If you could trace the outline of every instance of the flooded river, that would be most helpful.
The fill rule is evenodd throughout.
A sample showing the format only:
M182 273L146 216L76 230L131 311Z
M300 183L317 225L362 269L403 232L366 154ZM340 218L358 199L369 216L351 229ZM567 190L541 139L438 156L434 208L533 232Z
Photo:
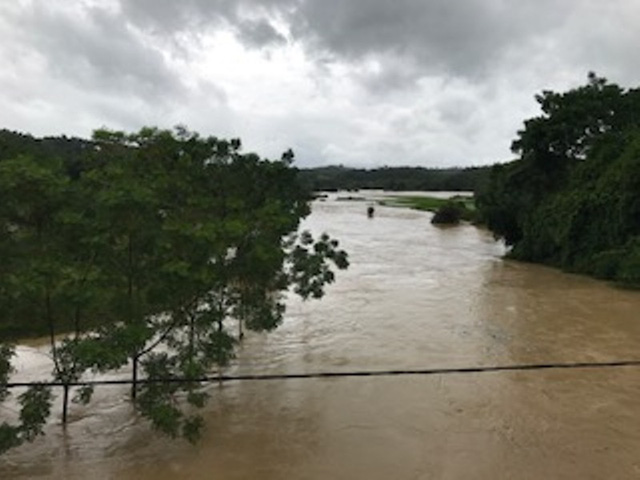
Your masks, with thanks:
M315 479L413 479L640 479L640 367L453 374L447 375L313 379L233 382L210 387L211 399L204 413L208 429L196 447L155 434L131 410L122 387L102 387L89 407L72 406L70 425L63 431L57 416L47 428L47 435L0 458L0 478L5 479ZM439 229L429 224L431 214L379 206L373 219L366 218L366 203L329 200L316 203L305 227L336 236L350 253L351 269L340 273L323 300L314 302L291 301L285 323L272 334L247 334L231 373L269 373L444 368L561 362L599 362L640 359L640 293L619 290L597 281L538 266L502 260L505 248L484 231L468 225ZM21 345L16 378L34 378L48 368L41 349Z

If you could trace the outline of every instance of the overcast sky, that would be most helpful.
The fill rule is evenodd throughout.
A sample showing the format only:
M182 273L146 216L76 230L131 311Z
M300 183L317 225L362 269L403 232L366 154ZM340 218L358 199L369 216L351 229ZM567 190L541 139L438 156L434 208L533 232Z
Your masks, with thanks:
M87 137L98 127L135 131L144 125L166 127L182 124L205 135L241 138L246 149L274 159L287 148L295 149L298 166L338 165L372 167L385 165L460 166L488 164L512 159L509 146L523 120L539 113L533 96L544 89L563 90L585 83L590 70L625 87L640 87L640 0L0 0L0 127L41 135L67 134Z

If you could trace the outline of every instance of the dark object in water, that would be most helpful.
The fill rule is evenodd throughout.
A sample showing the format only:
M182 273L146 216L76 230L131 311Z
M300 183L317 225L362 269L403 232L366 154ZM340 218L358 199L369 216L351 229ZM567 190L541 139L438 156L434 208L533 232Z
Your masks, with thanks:
M375 210L373 206L369 206L367 209L367 215L369 218L373 218Z

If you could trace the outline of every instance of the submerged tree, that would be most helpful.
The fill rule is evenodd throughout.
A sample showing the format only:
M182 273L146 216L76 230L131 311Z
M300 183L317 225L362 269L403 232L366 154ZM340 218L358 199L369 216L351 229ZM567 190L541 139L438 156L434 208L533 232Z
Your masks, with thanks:
M0 320L16 327L16 320L30 325L33 331L45 331L49 336L54 369L54 380L63 383L63 422L66 422L70 385L81 377L82 370L77 360L68 355L65 346L78 340L82 327L81 317L87 310L91 289L87 281L91 274L91 253L77 244L82 238L76 224L79 212L86 199L77 196L61 162L56 159L21 156L14 159L6 160L0 164L0 223L3 227L0 244L4 267L1 275ZM74 332L62 341L56 335L64 331Z
M164 433L194 440L203 424L186 406L202 407L206 398L202 380L211 370L228 365L245 330L268 331L280 324L285 309L284 296L290 289L304 298L321 298L325 285L335 280L331 266L346 269L348 262L337 241L325 235L315 240L308 232L296 233L301 219L309 213L308 198L298 184L290 150L277 162L242 153L240 142L200 136L183 128L169 131L147 128L135 134L98 130L92 148L79 162L76 157L72 176L50 159L20 158L0 164L0 177L7 202L2 209L3 240L0 245L13 261L1 280L5 316L24 322L45 322L51 337L55 379L64 384L64 420L70 384L81 382L86 371L104 372L131 365L131 396L137 409ZM89 401L92 390L89 386L77 392L79 400ZM62 341L55 341L59 332L68 333Z
M20 407L18 415L14 423L5 420L0 423L0 454L25 442L33 441L37 436L43 434L43 429L50 412L52 397L51 388L38 384L34 384L18 397L18 403ZM9 376L12 371L10 360L14 353L13 348L4 344L0 344L0 404L9 397L10 393L6 387Z

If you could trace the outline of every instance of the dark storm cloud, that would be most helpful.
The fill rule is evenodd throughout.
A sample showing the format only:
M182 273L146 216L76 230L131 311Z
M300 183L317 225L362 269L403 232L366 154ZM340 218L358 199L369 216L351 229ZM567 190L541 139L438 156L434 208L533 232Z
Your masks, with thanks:
M95 8L87 8L81 18L58 11L51 11L44 9L35 9L23 17L23 21L28 27L34 47L46 58L52 75L58 75L70 81L103 91L108 90L124 93L133 93L160 101L164 98L174 97L182 92L182 85L179 79L168 67L160 51L146 44L117 14Z
M120 4L124 15L133 22L153 33L159 35L182 33L186 32L196 35L220 28L228 28L235 32L239 40L253 48L259 48L285 42L285 38L276 29L271 22L274 18L287 14L293 2L289 0L186 0L179 1L169 0L121 0Z
M348 2L335 2L330 6L320 2L304 2L295 14L294 33L297 37L310 39L317 48L324 49L349 60L356 61L368 55L384 54L416 59L425 67L433 71L473 72L481 69L483 63L496 52L508 30L505 24L499 24L494 28L487 28L492 2L465 2L437 1L427 2L416 0L396 0L392 2L375 0L357 0Z
M640 67L635 59L640 41L640 3L636 0L612 0L605 2L582 0L457 0L354 0L331 2L307 0L299 3L290 16L290 23L294 37L315 49L345 61L355 63L375 57L380 63L379 70L370 74L378 83L388 77L390 88L397 85L399 76L404 75L410 83L417 76L444 76L462 78L477 82L509 74L516 70L528 69L531 76L545 75L545 68L553 65L549 73L563 69L579 70L580 82L591 68L637 82Z
M6 68L0 75L0 126L21 129L37 134L64 133L86 135L103 124L115 128L136 129L144 125L183 121L184 107L195 104L212 108L225 105L226 93L212 81L185 77L184 71L172 64L172 56L164 44L127 19L117 4L104 0L95 2L57 1L50 2L26 1L0 4L0 60ZM195 102L194 96L202 97Z
M308 56L322 66L337 61L356 66L354 78L376 93L407 87L422 76L441 76L465 78L474 81L482 81L528 65L533 69L544 70L544 63L563 62L567 68L580 66L582 78L589 69L610 70L625 77L625 72L638 70L632 66L635 47L640 39L637 26L639 8L634 0L612 0L608 2L581 0L457 0L339 0L182 0L119 0L123 13L130 21L152 33L160 35L183 33L194 34L224 28L231 30L245 46L259 49L290 41L303 45ZM630 64L620 69L620 56ZM374 69L362 68L373 62L378 66Z
M68 82L73 82L84 88L138 95L160 101L164 98L179 96L183 88L180 79L168 67L160 51L145 43L117 13L98 8L52 9L34 3L33 7L16 12L15 21L20 27L21 40L39 54L46 63L48 72L51 76L64 78Z
M353 0L340 2L305 1L301 3L292 15L291 25L294 36L316 50L326 52L336 59L356 63L373 57L380 62L379 70L370 74L369 80L379 90L406 87L421 76L438 76L459 77L480 81L502 72L507 60L526 64L531 50L539 38L547 36L561 28L573 13L573 7L580 1L523 0L515 1L499 0L468 0L462 1L440 0Z
M341 1L311 0L186 0L178 2L171 0L120 0L124 15L133 22L151 32L166 34L189 33L227 27L235 31L238 39L251 48L258 48L285 41L285 37L274 26L275 21L288 30L289 39L304 45L308 54L320 62L339 61L355 63L376 59L380 70L371 72L362 81L370 83L373 89L398 88L422 75L444 75L480 78L492 74L505 56L536 38L562 26L579 0L558 2L550 0L525 0L516 2L504 0L468 0L462 1L440 0L345 0Z

